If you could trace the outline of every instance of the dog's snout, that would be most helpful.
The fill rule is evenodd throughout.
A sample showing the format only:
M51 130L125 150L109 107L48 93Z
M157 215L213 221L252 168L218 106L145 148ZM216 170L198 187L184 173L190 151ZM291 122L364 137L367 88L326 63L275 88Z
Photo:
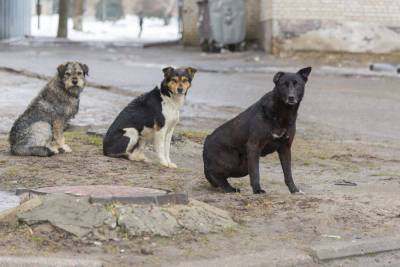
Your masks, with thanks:
M290 102L294 102L295 101L295 97L293 96L288 96L288 101Z
M183 93L183 88L179 88L177 89L178 93Z
M77 78L73 78L72 81L73 84L76 85L78 84L78 79Z

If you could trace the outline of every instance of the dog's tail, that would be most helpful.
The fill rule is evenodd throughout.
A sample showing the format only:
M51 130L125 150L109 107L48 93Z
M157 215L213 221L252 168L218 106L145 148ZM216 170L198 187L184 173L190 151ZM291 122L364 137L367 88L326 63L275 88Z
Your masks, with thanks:
M47 157L51 156L55 154L50 148L43 146L26 147L22 146L12 146L11 148L11 152L13 155L28 156L32 156Z
M203 151L203 156L204 170L204 174L209 183L214 187L219 187L217 180L209 171L208 168L209 163L207 155L206 147L206 143L205 143Z

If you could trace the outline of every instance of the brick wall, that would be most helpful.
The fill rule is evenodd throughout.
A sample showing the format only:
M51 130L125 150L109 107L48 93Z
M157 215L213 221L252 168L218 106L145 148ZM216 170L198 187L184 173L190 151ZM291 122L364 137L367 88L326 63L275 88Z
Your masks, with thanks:
M355 20L361 22L368 22L391 23L400 24L400 1L394 0L295 0L274 0L272 9L274 19L306 19L335 20L342 21Z
M278 52L282 50L309 50L330 51L387 53L400 51L400 1L387 0L271 0L261 0L261 12L260 17L263 34L262 42L267 51Z

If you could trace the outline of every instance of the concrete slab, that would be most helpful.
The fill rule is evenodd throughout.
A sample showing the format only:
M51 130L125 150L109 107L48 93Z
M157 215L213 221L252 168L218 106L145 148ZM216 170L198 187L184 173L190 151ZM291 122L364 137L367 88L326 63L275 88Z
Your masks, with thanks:
M65 186L47 187L35 189L17 189L16 193L19 195L25 193L40 195L51 194L65 194L82 197L82 196L89 197L89 201L92 203L108 203L117 201L118 202L129 204L155 204L159 205L172 204L187 204L189 201L187 193L168 193L164 191L156 189L136 187L111 185L89 185L87 186Z
M103 266L102 262L97 260L90 260L73 258L71 259L47 257L26 257L6 256L2 256L0 259L0 266L5 267L29 267L33 266L50 267L99 267Z
M338 259L347 257L360 256L368 254L372 254L396 250L400 250L400 236L395 237L383 237L379 238L363 239L347 241L340 241L328 243L318 244L312 246L312 250L314 255L321 261Z
M228 212L199 201L191 200L188 205L173 205L164 207L154 206L130 205L126 205L117 207L118 223L125 233L127 233L131 236L160 236L169 237L178 234L183 230L204 234L220 232L230 228L234 228L238 226L232 219Z
M228 212L219 209L199 201L192 200L188 205L173 205L165 206L143 205L125 205L117 204L110 207L106 207L100 204L91 204L88 197L79 197L62 194L50 194L42 197L42 204L28 211L20 212L16 215L19 221L28 225L37 225L50 223L52 226L70 233L79 238L93 238L103 240L112 240L120 234L122 228L122 234L128 233L131 236L141 236L145 235L169 237L178 234L183 230L207 234L208 233L220 232L228 228L237 227L237 223L233 221Z
M94 229L107 229L111 225L116 225L116 217L102 205L89 203L88 197L75 197L63 194L50 194L43 197L43 204L29 211L18 213L17 216L18 220L27 224L28 225L34 225L48 222L56 227L72 234L80 238L84 237L93 232Z

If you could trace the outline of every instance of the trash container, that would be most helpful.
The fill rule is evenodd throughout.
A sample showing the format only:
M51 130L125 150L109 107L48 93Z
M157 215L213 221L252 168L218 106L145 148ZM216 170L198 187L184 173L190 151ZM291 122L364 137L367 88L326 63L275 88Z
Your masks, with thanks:
M226 47L232 50L237 50L243 47L245 36L245 28L246 24L245 19L245 4L244 0L203 0L198 1L199 13L199 18L198 25L201 44L203 51L218 52L222 47Z
M96 8L96 12L95 16L97 20L104 21L108 20L115 21L116 21L122 18L124 14L123 11L122 4L121 0L101 0L97 3Z

